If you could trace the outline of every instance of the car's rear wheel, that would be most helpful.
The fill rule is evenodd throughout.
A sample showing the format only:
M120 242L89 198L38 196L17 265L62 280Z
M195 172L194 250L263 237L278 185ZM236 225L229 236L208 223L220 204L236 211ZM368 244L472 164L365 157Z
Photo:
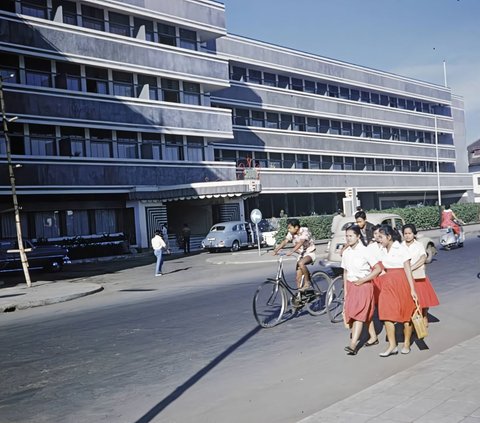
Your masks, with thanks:
M63 267L63 263L61 260L53 259L55 260L51 260L49 264L46 268L46 270L53 273L61 271Z

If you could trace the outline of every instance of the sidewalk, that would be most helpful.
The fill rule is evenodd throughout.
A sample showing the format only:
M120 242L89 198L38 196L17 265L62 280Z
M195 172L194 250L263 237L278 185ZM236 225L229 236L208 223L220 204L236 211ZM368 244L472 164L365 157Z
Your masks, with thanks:
M361 423L365 422L374 423L406 422L423 423L451 423L455 422L470 423L480 423L480 335L440 353L429 359L382 381L350 397L336 403L304 419L300 423Z
M29 288L25 285L21 285L8 288L2 288L0 291L0 313L4 312L8 312L63 302L89 295L102 291L103 287L97 284L82 282L55 282L46 281L42 282L36 282Z

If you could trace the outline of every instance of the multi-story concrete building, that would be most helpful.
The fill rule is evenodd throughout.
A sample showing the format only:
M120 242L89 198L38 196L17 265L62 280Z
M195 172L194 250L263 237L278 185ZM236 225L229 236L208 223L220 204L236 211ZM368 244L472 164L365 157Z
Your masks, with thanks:
M14 162L23 166L15 171L24 232L34 239L117 232L127 233L132 244L147 248L150 236L160 222L167 222L173 235L188 221L194 234L203 235L211 224L219 220L247 218L251 208L260 207L266 217L277 215L283 209L290 215L331 212L340 205L346 188L354 188L365 208L435 202L440 185L442 195L456 201L473 185L467 167L462 100L444 87L227 34L224 5L210 0L77 0L3 0L0 5L0 63L8 118L19 117L9 128ZM11 194L7 171L0 175L0 208L10 209ZM0 214L1 236L14 235L13 219L9 213ZM1 168L5 169L5 140L0 149Z

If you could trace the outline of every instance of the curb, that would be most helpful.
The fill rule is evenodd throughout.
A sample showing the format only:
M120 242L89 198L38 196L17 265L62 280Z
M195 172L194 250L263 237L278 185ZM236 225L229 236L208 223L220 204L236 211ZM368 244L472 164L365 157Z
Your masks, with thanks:
M76 293L63 295L56 297L46 298L38 300L32 300L23 302L15 303L9 303L0 305L0 313L12 312L18 310L24 310L30 308L54 304L58 303L65 302L100 292L104 289L102 285L97 285L85 291Z

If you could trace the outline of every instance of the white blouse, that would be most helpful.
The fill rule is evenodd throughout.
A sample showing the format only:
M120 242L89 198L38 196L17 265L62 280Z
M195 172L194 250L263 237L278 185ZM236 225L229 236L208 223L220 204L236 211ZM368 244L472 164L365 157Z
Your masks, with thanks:
M381 261L380 257L381 251L383 247L378 243L374 241L369 244L366 247L371 255L375 258L377 262Z
M380 255L380 259L382 263L385 268L404 268L404 264L406 260L411 260L411 254L408 248L404 244L400 244L398 241L394 241L389 251L384 247L382 247Z
M420 242L415 239L410 245L406 244L405 245L408 249L411 255L411 265L415 264L422 256L426 256L426 251L424 245ZM415 279L425 278L426 274L425 273L425 264L416 269L412 272Z
M380 261L376 259L369 249L360 242L353 249L349 245L343 253L342 258L341 267L347 271L347 280L353 282L358 280L370 274L373 266Z

